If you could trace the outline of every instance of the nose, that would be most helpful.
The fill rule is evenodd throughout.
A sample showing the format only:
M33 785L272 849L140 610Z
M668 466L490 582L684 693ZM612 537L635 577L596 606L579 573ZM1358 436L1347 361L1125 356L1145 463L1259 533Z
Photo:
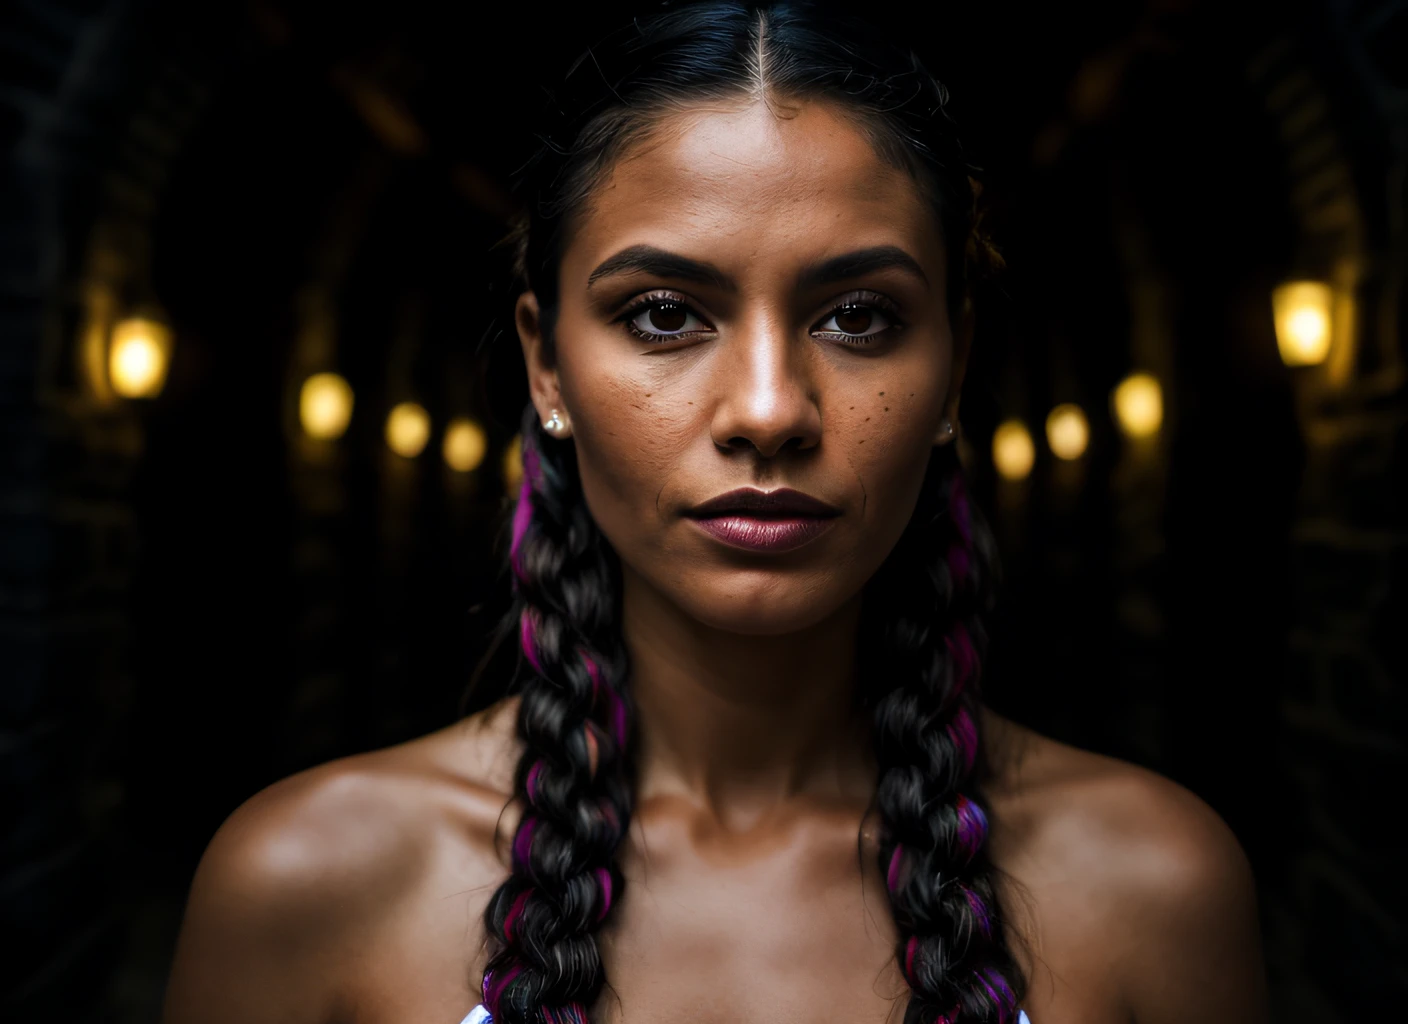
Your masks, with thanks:
M769 317L759 317L721 353L717 379L720 396L710 428L717 448L730 452L753 450L768 459L789 448L804 450L817 446L821 436L821 415L807 363L806 350L791 338L785 324Z

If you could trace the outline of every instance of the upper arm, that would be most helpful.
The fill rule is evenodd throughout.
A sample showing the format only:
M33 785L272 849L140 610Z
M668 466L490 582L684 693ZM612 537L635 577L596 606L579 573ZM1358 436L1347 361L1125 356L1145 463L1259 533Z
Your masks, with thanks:
M277 784L244 805L222 826L203 856L192 885L166 995L163 1024L312 1024L327 1018L358 953L350 939L373 925L378 909L394 896L395 880L413 873L414 845L396 837L406 835L365 803L375 799L376 784L345 772L323 769ZM378 827L367 828L369 813Z
M1125 987L1136 1024L1185 1024L1189 1021L1253 1024L1267 1020L1267 1000L1253 876L1245 855L1229 828L1210 808L1186 791L1162 779L1146 781L1145 812L1156 818L1151 839L1134 859L1128 905L1130 930L1125 959Z

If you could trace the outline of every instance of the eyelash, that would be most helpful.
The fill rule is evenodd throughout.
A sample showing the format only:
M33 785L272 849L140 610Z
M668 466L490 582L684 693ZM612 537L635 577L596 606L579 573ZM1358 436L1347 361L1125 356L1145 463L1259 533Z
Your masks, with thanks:
M879 293L861 290L849 294L832 306L817 323L823 323L845 310L859 308L871 308L879 310L890 323L885 328L868 335L852 335L836 331L817 332L815 325L811 331L855 349L873 347L881 341L898 334L906 325L901 321L894 303ZM634 325L634 320L649 310L664 307L679 307L702 322L704 318L697 313L683 297L671 292L653 292L638 297L615 319L633 335L645 341L658 344L682 338L693 337L705 331L694 331L671 334L661 334L644 330Z

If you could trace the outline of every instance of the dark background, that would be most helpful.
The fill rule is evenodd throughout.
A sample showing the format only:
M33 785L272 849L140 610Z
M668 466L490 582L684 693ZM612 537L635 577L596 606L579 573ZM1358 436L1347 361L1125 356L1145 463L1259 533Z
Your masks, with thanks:
M331 757L399 741L451 721L502 595L496 539L506 500L497 466L525 396L516 342L503 333L507 290L499 241L511 208L507 186L544 87L625 6L518 4L34 1L6 5L0 27L5 186L0 199L0 770L0 904L9 952L0 964L0 1016L7 1021L153 1021L186 888L203 845L236 804L273 779ZM1055 737L1146 764L1193 788L1232 824L1256 867L1277 1023L1363 1021L1408 1005L1403 827L1408 557L1408 382L1403 305L1408 254L1408 2L1325 0L1297 4L1168 0L1057 4L855 4L911 41L953 92L953 111L986 178L992 226L1011 270L982 300L964 423L977 490L997 529L1008 577L987 684L994 705ZM82 373L83 339L156 302L176 331L170 380L156 400L102 399ZM1277 357L1270 289L1293 275L1336 281L1353 300L1354 318L1324 367L1288 370ZM298 385L324 368L342 372L357 392L350 432L329 451L311 449L297 431ZM1132 368L1155 372L1165 388L1165 427L1147 451L1124 445L1109 413L1109 390ZM1038 464L1022 485L999 483L987 457L994 425L1016 415L1035 428ZM380 438L386 410L407 397L425 404L438 432L416 461L393 456ZM1039 440L1047 410L1070 400L1088 411L1092 446L1078 463L1058 463ZM438 459L439 429L462 413L490 428L490 459L466 478Z

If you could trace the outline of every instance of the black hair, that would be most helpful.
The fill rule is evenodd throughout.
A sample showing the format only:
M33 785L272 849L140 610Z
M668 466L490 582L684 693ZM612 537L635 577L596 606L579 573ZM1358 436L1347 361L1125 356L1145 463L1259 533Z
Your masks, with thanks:
M513 871L489 902L484 919L494 950L483 979L484 1000L497 1024L583 1024L607 981L594 935L624 891L615 855L629 828L635 785L635 735L627 656L620 634L620 561L586 509L573 444L547 435L530 405L522 418L524 477L513 521L509 558L516 593L506 625L519 633L526 665L517 727L524 748L515 775L515 797L526 810L513 840ZM896 954L911 991L904 1024L1013 1021L1026 984L1009 945L986 848L987 816L981 794L978 683L995 574L992 539L968 495L953 444L934 448L912 520L864 593L858 703L870 713L879 773L873 807L882 822L879 856L899 937ZM536 293L550 362L561 256L597 185L626 148L647 136L664 112L705 100L751 94L763 99L827 99L853 117L883 159L909 172L933 208L948 256L947 299L951 321L964 315L972 273L1000 262L977 226L976 183L946 108L948 94L913 55L865 25L806 5L704 2L669 8L615 33L576 62L555 94L539 134L540 147L519 178L524 213L514 236L521 284Z

